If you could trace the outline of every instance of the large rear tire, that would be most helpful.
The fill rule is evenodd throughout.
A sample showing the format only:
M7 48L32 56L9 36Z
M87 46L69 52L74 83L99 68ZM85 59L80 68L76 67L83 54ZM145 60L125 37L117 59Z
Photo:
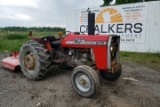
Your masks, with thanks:
M50 58L50 56L47 49L45 49L44 45L37 42L37 41L32 40L30 41L29 41L23 44L21 47L19 55L20 66L23 73L26 77L32 80L38 80L42 79L48 75L49 71L49 67L51 63Z
M80 96L88 98L88 97L92 97L97 91L99 87L99 77L95 70L94 70L90 67L85 65L81 65L75 68L71 77L71 82L73 89L74 87L75 92L77 92Z

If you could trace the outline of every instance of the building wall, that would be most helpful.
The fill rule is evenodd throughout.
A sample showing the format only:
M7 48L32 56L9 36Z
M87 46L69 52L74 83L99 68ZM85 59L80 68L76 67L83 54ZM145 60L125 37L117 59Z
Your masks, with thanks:
M96 25L99 26L104 25L104 27L108 26L108 24L112 24L111 25L115 24L115 26L118 24L123 24L119 26L119 27L123 28L118 30L123 30L126 23L130 23L136 26L135 23L142 23L142 32L134 33L127 32L125 33L121 33L113 32L109 33L95 32L103 35L108 34L113 34L120 35L122 40L120 45L120 49L121 51L138 52L151 52L153 53L160 52L160 1L154 1L152 2L135 3L133 4L121 5L109 6L105 7L91 8L90 10L94 12L98 12L96 14L95 22L96 20ZM67 15L66 26L66 30L68 31L77 32L77 31L82 33L80 29L81 25L87 25L87 19L85 19L85 12L87 9L88 8L84 9L83 9L68 11ZM118 11L120 13L122 21L116 22L116 20L121 20L119 19L114 20L111 22L101 22L102 20L99 22L97 21L98 15L100 12L109 11L107 10L111 9L109 12L111 13L112 10L112 14L114 9ZM141 35L139 36L128 36L128 37L125 35ZM141 30L137 28L141 27L138 25L136 30L138 31ZM135 41L122 41L125 40L131 40L133 39ZM119 16L112 17L114 14L111 17L114 19ZM112 30L115 30L115 32L117 28L116 28ZM128 14L130 14L130 15L128 18ZM117 14L116 11L115 14ZM129 17L131 16L133 16L133 17Z

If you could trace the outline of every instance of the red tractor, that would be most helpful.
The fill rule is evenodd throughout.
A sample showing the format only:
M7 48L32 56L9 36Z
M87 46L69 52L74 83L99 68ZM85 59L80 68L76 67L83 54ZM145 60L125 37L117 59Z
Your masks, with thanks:
M88 27L92 26L92 27L88 29L89 34L72 33L68 33L63 38L61 34L60 33L60 37L49 36L47 37L40 37L32 36L32 32L29 33L29 38L33 39L23 44L20 49L19 55L16 55L3 59L2 62L3 67L8 68L14 70L20 63L20 66L21 70L26 77L32 80L38 80L42 79L48 75L49 71L49 67L56 64L59 65L63 65L74 68L73 73L71 77L71 82L72 86L77 93L81 96L86 97L90 97L95 94L99 87L99 77L96 71L99 71L100 75L106 80L110 81L114 81L118 79L120 77L121 73L121 65L118 61L119 46L120 42L120 38L119 36L111 35L95 35L94 32L94 23L93 21L88 23ZM89 13L89 17L87 17L91 20L94 19L92 13ZM89 18L92 17L92 19Z

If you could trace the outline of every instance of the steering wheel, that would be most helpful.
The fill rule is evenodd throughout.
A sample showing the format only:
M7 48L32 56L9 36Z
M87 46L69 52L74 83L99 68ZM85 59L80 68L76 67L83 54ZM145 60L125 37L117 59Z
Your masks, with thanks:
M70 31L66 31L64 32L63 32L61 36L62 36L67 33L70 33Z
M70 31L66 31L62 33L62 32L59 32L59 36L61 39L67 36L63 36L64 34L66 34L67 32L70 33ZM63 36L63 37L62 36Z

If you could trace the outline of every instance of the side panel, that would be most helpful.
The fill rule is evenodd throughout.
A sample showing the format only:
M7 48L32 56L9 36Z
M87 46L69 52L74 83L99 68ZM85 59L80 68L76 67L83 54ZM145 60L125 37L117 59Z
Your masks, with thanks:
M94 54L96 65L96 67L100 70L106 70L108 65L107 62L107 48L105 46L101 47L103 46L98 46L94 48L93 49Z

